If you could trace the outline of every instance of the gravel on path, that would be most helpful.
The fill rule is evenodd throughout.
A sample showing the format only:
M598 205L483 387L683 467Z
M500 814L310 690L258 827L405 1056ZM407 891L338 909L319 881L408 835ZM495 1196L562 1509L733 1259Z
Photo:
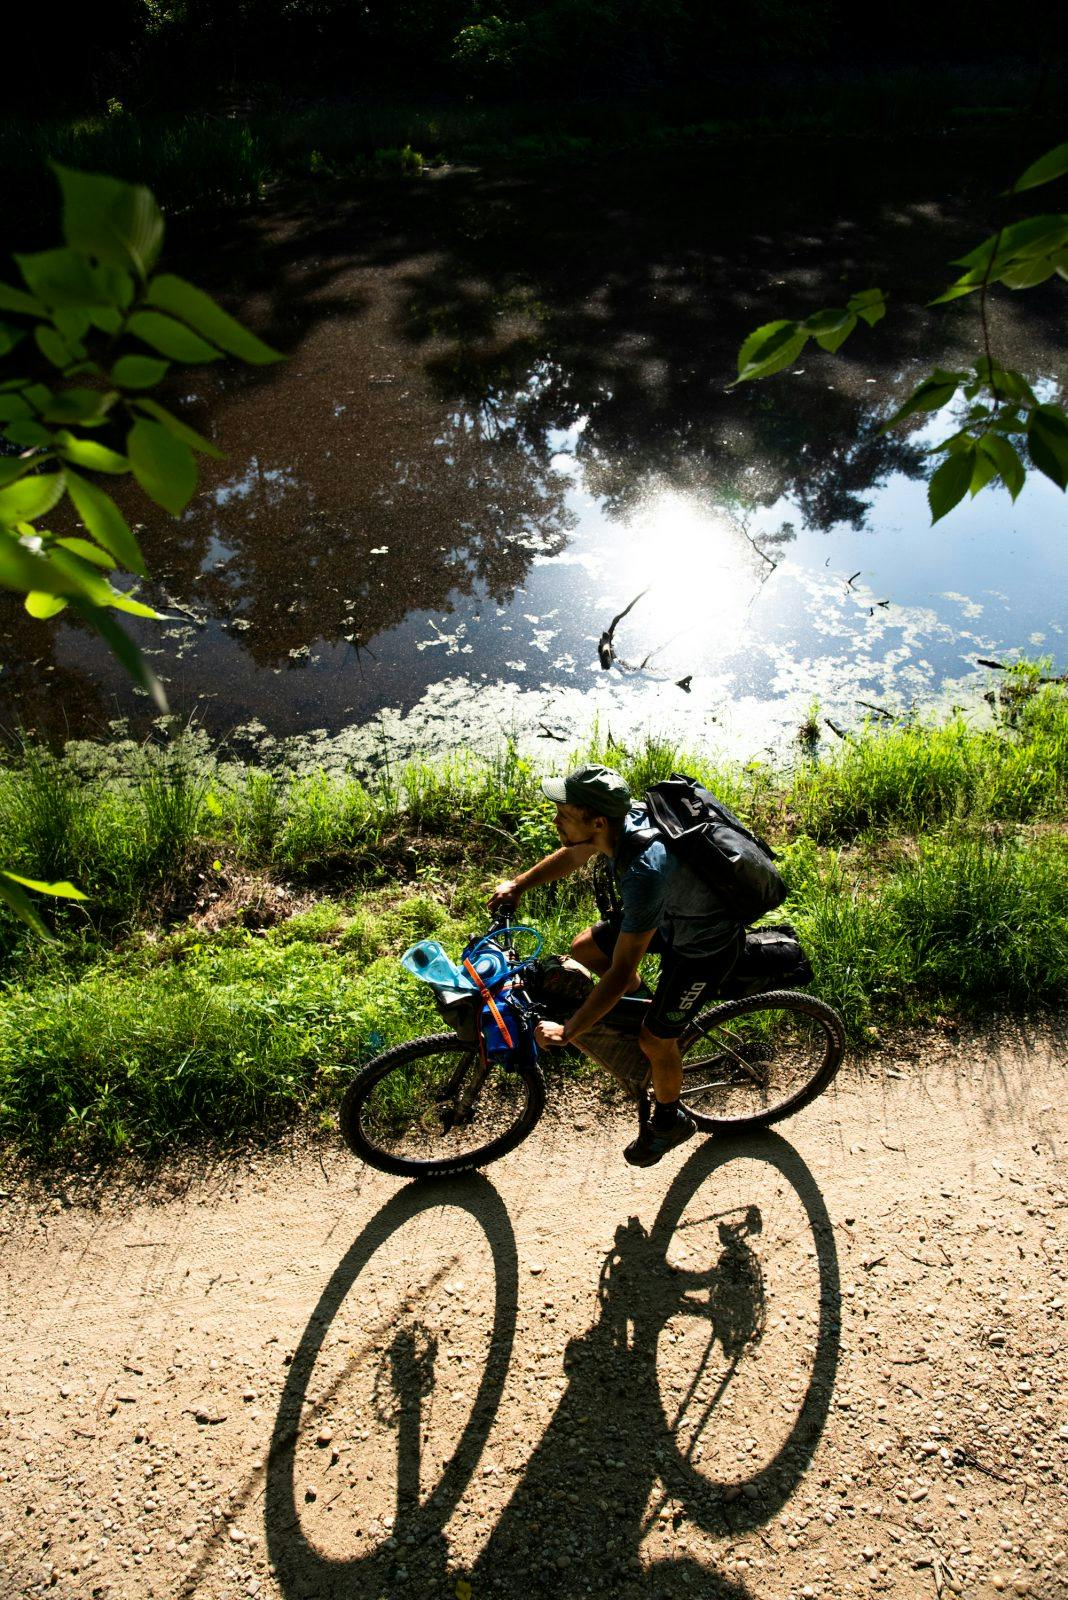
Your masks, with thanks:
M95 1190L14 1188L0 1199L4 1330L0 1390L0 1594L69 1597L342 1597L718 1596L730 1600L831 1600L841 1596L1068 1596L1068 1409L1064 1034L1053 1026L882 1054L776 1133L745 1140L694 1142L644 1172L621 1161L631 1125L623 1111L572 1091L520 1150L474 1179L410 1186L360 1167L340 1149L321 1143Z

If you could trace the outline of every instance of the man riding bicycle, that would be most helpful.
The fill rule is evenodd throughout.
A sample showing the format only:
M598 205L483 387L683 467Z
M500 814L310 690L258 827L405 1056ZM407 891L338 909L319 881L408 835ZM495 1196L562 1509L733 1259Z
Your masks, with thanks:
M647 824L644 804L635 803L620 774L596 763L542 783L543 792L556 806L555 827L563 846L514 879L499 885L488 905L495 913L530 889L569 876L598 855L610 857L622 910L578 934L570 954L597 975L600 980L567 1023L540 1022L536 1035L539 1046L557 1048L570 1043L607 1014L622 996L639 989L638 965L646 952L660 956L660 975L638 1042L651 1067L655 1104L653 1116L623 1153L630 1164L648 1167L695 1133L696 1125L680 1104L683 1072L678 1040L700 1003L724 985L745 946L744 928L713 891L657 838L648 843L641 833Z

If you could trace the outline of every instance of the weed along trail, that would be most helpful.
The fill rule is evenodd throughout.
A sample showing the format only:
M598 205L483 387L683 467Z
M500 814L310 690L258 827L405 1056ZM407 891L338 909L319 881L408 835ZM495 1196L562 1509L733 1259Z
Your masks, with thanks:
M844 1068L832 1091L777 1132L743 1140L700 1140L644 1172L621 1161L631 1119L587 1083L561 1096L532 1139L481 1177L410 1186L358 1166L330 1137L214 1164L162 1166L146 1178L9 1187L1 1202L4 1339L0 1423L0 1552L4 1595L271 1597L706 1595L755 1600L852 1595L1063 1596L1068 1572L1065 1314L1065 1034L1048 1019L990 1034L958 1029L920 1032Z

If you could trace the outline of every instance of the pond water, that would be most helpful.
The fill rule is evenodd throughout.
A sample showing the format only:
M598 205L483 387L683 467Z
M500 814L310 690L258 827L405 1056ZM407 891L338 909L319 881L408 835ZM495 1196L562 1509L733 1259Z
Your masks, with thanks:
M179 260L291 354L286 364L258 373L208 368L188 375L170 398L227 450L177 525L131 498L154 576L146 592L174 620L137 627L177 711L245 751L362 767L447 748L494 749L505 735L553 757L593 723L623 738L652 732L746 757L787 748L813 699L841 727L875 706L891 711L974 698L986 678L976 659L1064 653L1064 495L1033 473L1017 503L989 489L932 529L925 499L923 448L952 428L947 414L885 436L880 424L925 369L974 360L978 327L969 302L925 314L921 304L947 282L945 262L986 232L997 182L969 180L968 152L753 145L679 162L592 166L562 174L441 172L404 187L281 198L261 212L175 237ZM78 625L32 623L9 597L0 602L0 721L56 736L106 733L117 720L145 733L155 711ZM807 350L796 372L730 391L740 339L771 315L802 314L875 282L892 292L891 313L878 330L859 330L838 359ZM1001 358L1054 389L1066 370L1061 285L999 300L994 339ZM613 633L614 662L604 670L598 640L632 600Z

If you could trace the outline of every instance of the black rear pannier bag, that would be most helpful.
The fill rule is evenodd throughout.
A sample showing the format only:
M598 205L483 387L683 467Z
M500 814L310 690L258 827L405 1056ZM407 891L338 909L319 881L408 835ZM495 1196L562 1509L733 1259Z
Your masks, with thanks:
M727 998L737 998L775 989L795 989L807 985L813 978L812 969L792 925L785 923L760 928L746 932L745 946L722 994Z

